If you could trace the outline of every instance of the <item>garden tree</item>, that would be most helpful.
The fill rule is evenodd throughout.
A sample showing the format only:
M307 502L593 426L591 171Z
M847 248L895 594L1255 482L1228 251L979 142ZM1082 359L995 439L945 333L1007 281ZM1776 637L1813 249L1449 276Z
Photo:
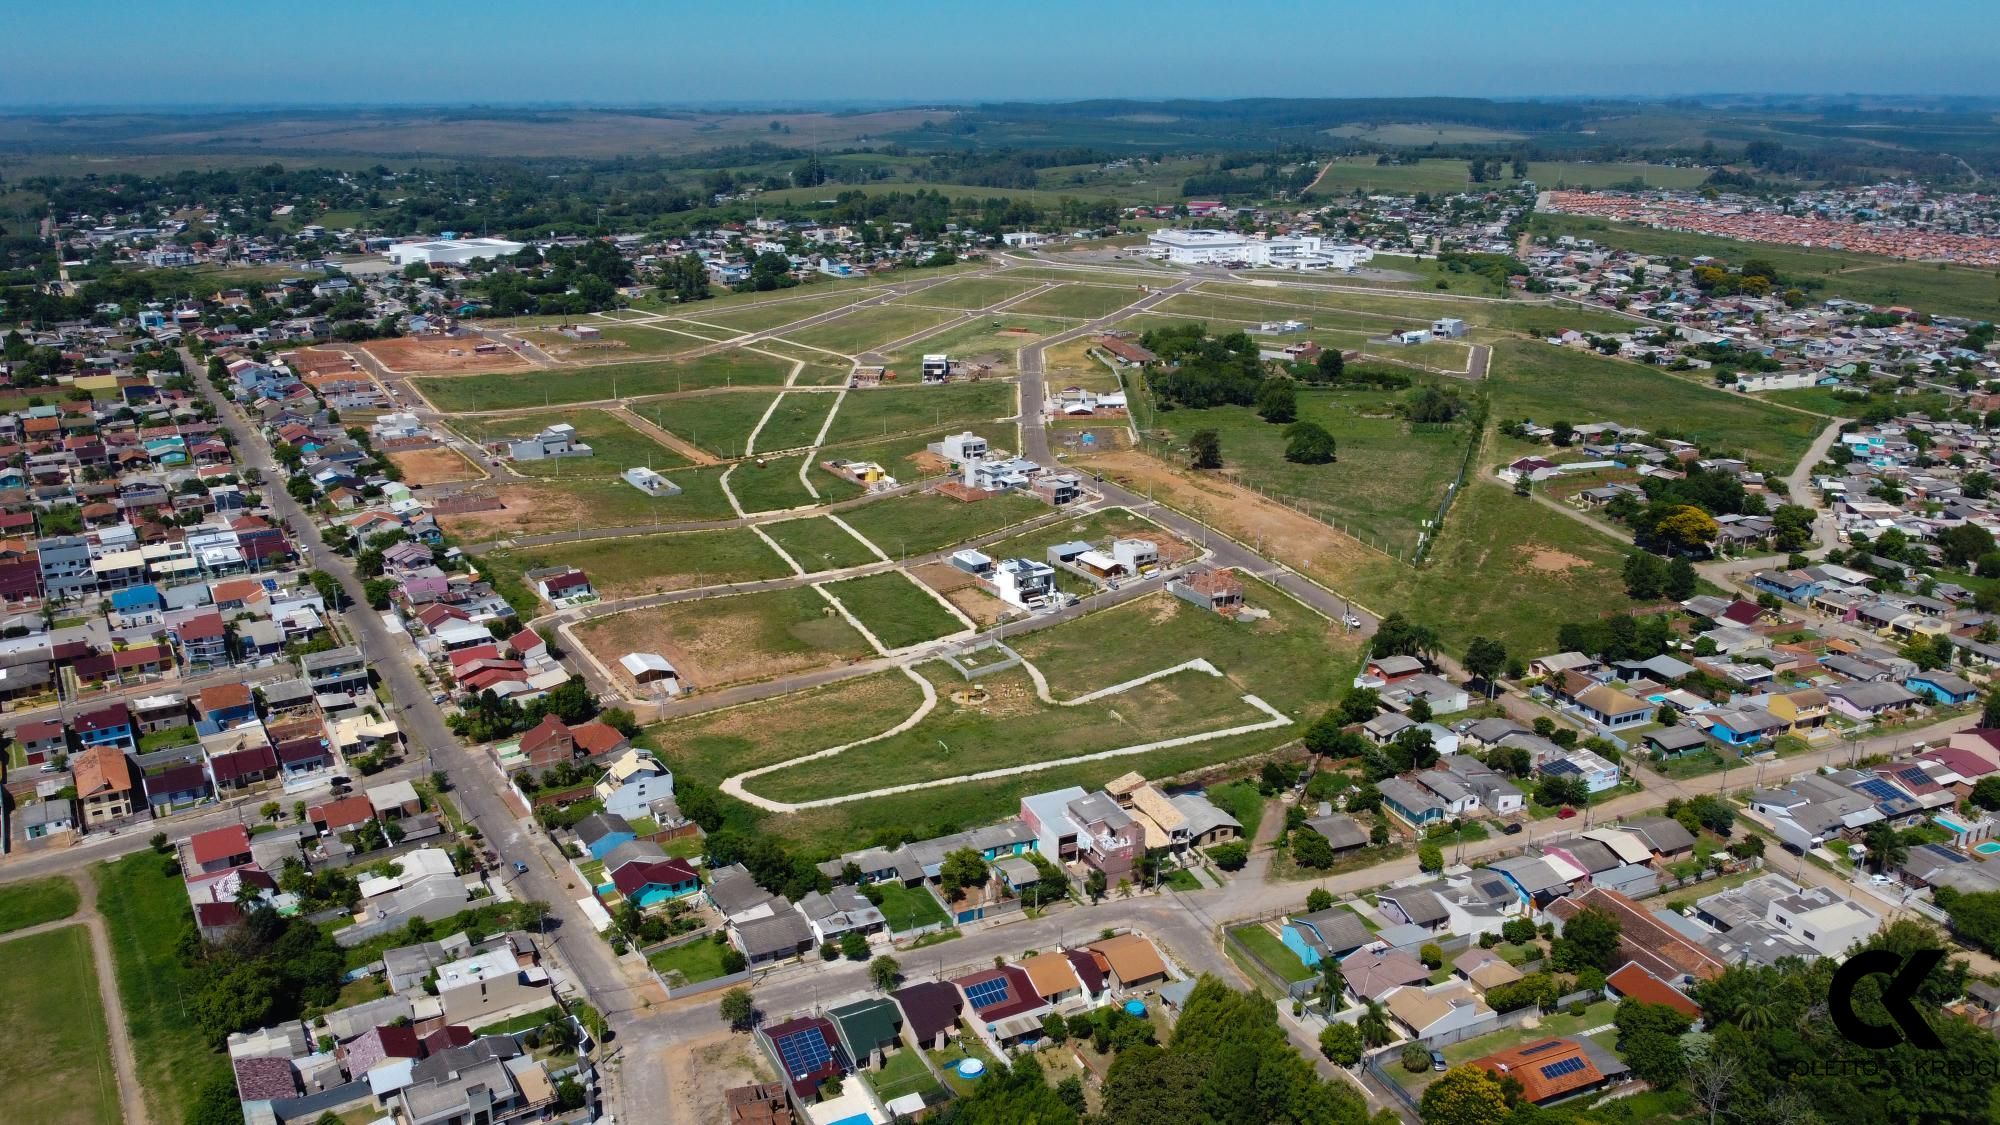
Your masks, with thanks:
M1334 896L1324 888L1313 888L1306 897L1306 912L1314 913L1331 908L1334 904Z
M1816 515L1813 509L1799 505L1781 504L1771 514L1774 527L1774 542L1777 549L1786 552L1800 551L1812 541L1812 525Z
M1203 429L1190 434L1189 447L1190 467L1197 469L1219 469L1223 465L1219 433L1213 429Z
M1056 1044L1060 1044L1066 1039L1068 1031L1068 1022L1063 1015L1057 1012L1051 1011L1044 1015L1041 1022L1044 1037L1049 1041Z
M1104 872L1093 868L1086 878L1085 887L1087 896L1094 901L1102 899L1106 892L1108 880Z
M1338 348L1326 348L1321 351L1314 363L1315 381L1334 383L1340 382L1344 373L1344 355Z
M1977 807L1988 810L2000 810L2000 775L1988 775L1976 783L1970 796L1971 802Z
M755 1021L756 1010L750 989L739 987L728 990L720 1000L718 1009L720 1017L728 1023L733 1030L741 1031L749 1029Z
M1233 841L1209 847L1206 854L1215 865L1225 871L1238 871L1246 865L1249 852L1248 845L1240 841Z
M860 932L851 930L842 936L839 944L841 953L848 959L854 961L864 961L868 959L869 945L866 936Z
M1678 505L1673 507L1652 525L1652 537L1670 550L1686 553L1705 552L1719 532L1719 525L1713 517L1698 507L1691 505Z
M1937 542L1945 562L1955 568L1968 568L1979 558L1995 550L1995 542L1991 533L1976 524L1964 523L1941 532L1937 537Z
M1552 1010L1563 991L1552 974L1545 972L1529 974L1517 981L1495 986L1487 991L1487 1003L1497 1011L1511 1011L1532 1006L1542 1010Z
M1509 1118L1511 1112L1501 1084L1490 1072L1482 1068L1466 1064L1450 1069L1425 1089L1420 1101L1420 1114L1425 1125L1498 1125Z
M1418 856L1420 869L1425 872L1436 872L1441 870L1444 865L1442 850L1435 844L1427 842L1419 845Z
M1680 1039L1692 1022L1686 1015L1670 1007L1643 1002L1629 997L1620 1002L1614 1020L1618 1029L1617 1050L1637 1075L1658 1089L1666 1089L1678 1084L1686 1071L1686 1058Z
M1533 920L1521 917L1515 917L1508 920L1503 924L1501 934L1505 941L1518 945L1525 944L1535 939L1537 930Z
M1588 784L1580 777L1554 775L1542 778L1536 785L1535 802L1545 807L1575 806L1589 803Z
M1420 947L1419 956L1420 962L1427 968L1435 970L1442 966L1444 955L1440 944L1426 942Z
M1627 556L1623 569L1623 579L1627 596L1637 600L1649 601L1659 598L1664 591L1667 574L1667 563L1659 557L1646 552L1636 552Z
M1256 411L1267 423L1286 424L1294 422L1297 417L1297 405L1296 386L1288 377L1265 378L1256 395Z
M1880 873L1899 868L1908 856L1908 846L1901 834L1888 820L1872 822L1864 831L1863 841L1866 851L1866 864L1871 871Z
M1357 1019L1355 1025L1367 1046L1372 1047L1386 1045L1395 1035L1387 1020L1386 1011L1379 1000L1365 1000L1365 1009Z
M1344 691L1337 708L1341 725L1351 725L1365 722L1380 713L1382 705L1378 691L1372 688L1352 687Z
M2000 892L1961 894L1948 887L1938 887L1933 892L1936 902L1948 912L1953 930L1957 935L1979 948L1990 952L2000 948Z
M1430 1052L1422 1043L1412 1041L1405 1044L1400 1053L1400 1063L1406 1071L1412 1073L1422 1073L1430 1068Z
M1342 1022L1331 1022L1324 1027L1319 1037L1320 1049L1325 1057L1338 1065L1353 1066L1360 1062L1363 1050L1360 1034L1353 1025Z
M1331 867L1335 861L1335 854L1326 837L1311 828L1300 828L1290 834L1290 846L1294 862L1302 867L1314 870L1321 870Z
M991 1066L969 1095L954 1099L930 1119L940 1125L1009 1125L1031 1122L1041 1125L1072 1125L1080 1119L1076 1110L1048 1083L1040 1062L1033 1053L1014 1058L1011 1067Z
M1564 924L1562 934L1553 941L1551 954L1553 965L1559 971L1576 972L1589 967L1607 971L1613 968L1622 929L1622 925L1617 917L1599 908L1586 907Z
M308 579L328 609L339 609L343 604L342 589L337 579L323 570L316 569L309 572Z
M1407 727L1398 734L1385 750L1389 759L1397 768L1397 772L1427 769L1436 763L1439 756L1436 750L1431 732L1421 727Z
M1327 464L1337 460L1337 443L1335 438L1324 426L1309 420L1293 422L1285 431L1286 441L1284 456L1288 462L1303 464Z
M1501 642L1482 636L1475 636L1469 644L1462 662L1467 671L1485 684L1487 697L1491 699L1495 692L1496 680L1506 665L1507 651Z
M1370 829L1370 844L1379 847L1390 843L1391 834L1386 824L1378 820Z
M1560 447L1567 447L1572 444L1575 434L1574 426L1569 422L1560 420L1551 425L1552 434L1550 439L1553 445Z
M1342 729L1347 725L1360 720L1353 720L1341 708L1337 707L1324 713L1310 726L1302 737L1302 741L1307 750L1318 756L1336 761L1361 756L1370 746L1359 734ZM1373 695L1372 689L1349 689L1368 692Z
M1983 703L1981 715L1981 726L1987 728L2000 727L2000 688L1993 688L1987 695Z
M1376 633L1371 642L1370 655L1377 658L1398 655L1415 656L1429 662L1438 648L1438 636L1434 629L1412 623L1398 611L1392 612L1381 620Z

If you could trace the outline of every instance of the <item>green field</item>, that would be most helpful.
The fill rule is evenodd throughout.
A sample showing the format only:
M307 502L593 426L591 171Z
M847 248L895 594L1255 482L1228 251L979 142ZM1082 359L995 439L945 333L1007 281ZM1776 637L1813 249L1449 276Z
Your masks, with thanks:
M687 459L606 410L581 409L499 418L482 417L457 419L453 426L475 443L530 437L545 427L565 422L575 427L578 439L592 448L592 456L507 462L516 471L527 476L563 478L617 478L627 467L648 466L662 471L690 466Z
M810 472L820 497L815 498L801 481L798 470L807 456L798 455L767 460L746 460L737 464L730 475L729 486L744 510L751 513L767 512L840 501L860 495L863 490L860 486L815 469Z
M899 649L965 631L966 625L941 605L936 596L920 586L904 572L898 570L827 584L824 589L837 598L887 649Z
M1120 537L1141 536L1161 541L1173 538L1171 534L1154 522L1123 508L1115 508L1043 525L1031 531L996 542L982 550L995 559L1020 557L1044 562L1049 548L1060 543L1081 540L1102 546L1109 540Z
M720 391L635 403L632 409L678 437L717 456L732 458L745 455L749 436L779 395L770 391Z
M761 525L763 530L809 573L840 569L880 561L859 540L828 518L815 516Z
M1259 923L1234 927L1228 932L1247 949L1254 960L1287 982L1298 982L1312 979L1318 975L1316 968L1305 966L1296 954L1289 949L1266 927Z
M1528 341L1501 341L1495 345L1489 381L1493 417L1497 420L1526 417L1548 425L1556 421L1607 421L1643 428L1658 436L1672 436L1721 450L1745 452L1765 467L1789 472L1824 426L1824 420L1757 401L1753 396L1718 390L1652 367Z
M788 324L849 305L865 297L865 292L845 291L763 303L731 309L724 308L708 314L700 304L679 311L677 315L696 322L697 331L703 325L716 325L742 332L758 332Z
M683 675L701 689L768 678L876 655L862 636L809 587L792 587L646 608L592 620L576 627L574 633L602 659L614 660L630 651L662 651Z
M119 1091L88 933L82 924L0 942L0 1031L8 1046L0 1055L0 1082L5 1084L11 1120L64 1125L115 1125L122 1120Z
M1279 289L1236 283L1204 283L1197 292L1306 307L1289 309L1288 315L1326 326L1365 327L1377 332L1410 327L1425 327L1440 317L1458 317L1474 327L1546 337L1566 329L1609 332L1630 330L1639 322L1611 313L1525 300L1476 300L1465 297L1402 297L1329 285L1298 284ZM1345 314L1346 323L1337 323L1326 318ZM1173 305L1187 295L1177 295L1163 304Z
M891 304L925 306L950 309L969 310L986 308L1022 294L1035 287L1033 282L987 277L973 277L949 280L896 299Z
M498 551L482 556L483 563L519 573L538 567L569 565L586 570L601 597L608 600L699 586L752 581L783 577L792 571L747 527L586 540L543 547Z
M791 365L770 357L736 349L690 360L596 365L502 374L417 377L410 382L442 412L453 413L514 409L674 393L717 386L778 385L784 382Z
M878 885L882 895L880 908L887 923L893 932L903 932L929 925L941 925L949 922L949 917L934 897L924 888L912 889L894 879Z
M849 393L825 438L829 445L950 426L954 423L985 422L1017 413L1015 385L1001 382L963 382L934 386L919 385L879 388Z
M1328 196L1358 189L1402 194L1456 192L1512 184L1512 179L1502 179L1498 184L1476 185L1469 181L1468 161L1452 159L1424 159L1414 164L1378 165L1374 156L1345 157L1332 161L1313 190L1319 195ZM1531 162L1528 167L1529 176L1540 188L1553 188L1560 183L1572 188L1603 187L1641 179L1650 187L1677 189L1697 187L1707 179L1709 169L1633 163ZM1421 129L1427 133L1430 127L1387 126L1376 130L1362 130L1358 135L1368 138L1391 129ZM1385 143L1408 144L1432 143L1415 139L1419 133L1413 131L1406 140Z
M788 334L785 339L847 355L857 355L945 323L962 314L948 310L892 305L882 305L856 310L827 323Z
M768 338L746 346L746 350L763 353L806 364L790 382L796 386L835 386L848 384L855 364L851 359L791 343L783 339Z
M1087 284L1065 284L1057 288L1028 298L1009 308L1009 313L1045 315L1084 320L1095 319L1109 314L1130 304L1144 296L1136 286Z
M645 324L612 324L600 321L588 322L599 330L601 343L578 341L552 330L538 330L521 333L525 339L550 355L566 362L582 364L625 361L634 356L665 356L690 350L726 337L723 333L675 324L663 324L657 327Z
M1858 418L1866 411L1871 403L1837 396L1833 387L1815 387L1762 393L1753 396L1758 399L1808 410L1831 417Z
M0 885L0 934L74 916L80 904L80 895L76 884L68 878L58 876Z
M1734 265L1755 257L1777 267L1784 284L1800 286L1816 301L1837 296L1879 305L1903 305L1934 314L1990 319L2000 316L2000 281L1990 269L1911 262L1833 250L1748 242L1688 232L1662 230L1582 216L1537 214L1529 229L1538 236L1574 235L1644 254L1687 257L1709 255Z
M1016 367L1016 352L1023 346L1073 327L1072 322L1036 317L1014 315L1010 310L935 335L886 355L887 366L902 379L914 379L921 370L921 358L927 354L945 354L961 362L971 361L990 365L992 375L1014 374Z
M838 397L836 393L814 392L792 392L781 396L776 407L757 434L752 447L753 452L778 451L808 447L813 443Z
M648 526L731 518L734 514L718 484L723 466L674 470L668 477L684 491L673 497L651 497L618 479L540 479L503 485L507 511L439 517L448 532L472 543L518 535L536 535L595 528Z
M842 518L891 558L904 558L956 546L981 535L1049 513L1052 509L1033 497L1007 493L968 503L938 493L905 494L875 502L844 512Z
M1459 467L1470 435L1465 425L1415 427L1391 412L1401 396L1369 391L1307 391L1298 395L1298 418L1323 424L1338 442L1338 460L1324 465L1295 464L1284 459L1286 427L1265 422L1250 408L1233 406L1196 410L1181 409L1144 415L1152 424L1166 428L1180 445L1196 430L1213 429L1220 434L1224 471L1241 482L1278 495L1325 522L1342 528L1387 552L1407 555L1415 548L1425 519L1432 518Z
M195 972L181 964L178 951L188 916L188 896L179 876L164 869L159 855L146 850L93 868L98 885L98 906L110 934L121 1004L136 1056L138 1075L154 1125L172 1125L182 1121L199 1092L211 1082L232 1080L228 1057L207 1047L189 1001L197 992Z

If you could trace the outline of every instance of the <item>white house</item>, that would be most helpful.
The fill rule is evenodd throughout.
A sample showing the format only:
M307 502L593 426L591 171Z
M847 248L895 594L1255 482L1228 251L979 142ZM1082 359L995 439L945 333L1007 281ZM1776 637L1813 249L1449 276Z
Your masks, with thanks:
M558 423L546 427L531 437L507 441L509 455L515 460L526 461L564 457L589 457L594 452L590 446L578 440L575 427L567 423Z
M1033 609L1045 605L1057 596L1054 569L1047 564L1027 559L1016 558L1002 560L994 567L992 581L999 596L1008 603L1026 609Z
M989 451L988 441L975 433L968 431L946 436L933 450L948 461L957 464L987 458Z
M1241 262L1251 265L1296 269L1327 268L1347 270L1373 259L1373 249L1357 245L1335 244L1319 236L1305 235L1263 239L1216 229L1168 229L1151 232L1148 244L1161 256L1177 264L1190 265Z
M650 496L659 497L668 497L680 494L682 490L677 484L648 467L636 467L625 469L621 476L625 482Z

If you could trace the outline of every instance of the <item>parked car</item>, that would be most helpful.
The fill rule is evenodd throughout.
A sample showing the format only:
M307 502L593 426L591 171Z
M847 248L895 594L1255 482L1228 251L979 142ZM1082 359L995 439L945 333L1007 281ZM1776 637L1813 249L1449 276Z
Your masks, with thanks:
M512 863L516 874L526 874L528 871L528 865L522 861L517 860Z
M1359 628L1363 625L1359 616L1349 615L1344 618L1344 625L1349 628Z
M1577 814L1575 809L1568 806L1563 806L1557 814L1558 819L1569 819L1574 818Z
M1523 831L1523 827L1521 823L1517 822L1510 822L1504 826L1503 833L1509 835L1519 834Z
M1432 1070L1436 1072L1441 1072L1447 1070L1447 1063L1444 1055L1439 1051L1433 1049L1430 1053Z

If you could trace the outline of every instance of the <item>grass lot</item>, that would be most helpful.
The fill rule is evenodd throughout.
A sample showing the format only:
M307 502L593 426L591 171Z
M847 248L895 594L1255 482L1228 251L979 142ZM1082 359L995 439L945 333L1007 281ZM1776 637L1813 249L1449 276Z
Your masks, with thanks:
M903 558L961 544L976 537L1047 513L1052 509L1032 497L1009 493L967 503L937 493L905 494L871 503L842 513L844 520L891 558Z
M952 320L959 314L952 311L899 305L881 305L854 311L827 323L788 334L784 338L802 344L848 355L858 355Z
M684 491L672 497L651 497L617 479L549 480L504 483L495 489L506 510L441 516L440 524L459 541L474 543L521 535L536 535L593 528L630 527L731 518L734 514L718 484L724 466L673 471L669 478Z
M755 437L751 452L765 452L803 448L811 446L839 396L835 393L795 392L780 396L777 405Z
M815 465L810 474L816 487L826 493L830 484L847 490L855 487L820 467L818 463L831 458L876 462L905 484L944 474L945 463L928 452L928 446L953 433L971 431L985 438L992 449L1012 451L1017 448L1019 435L1015 423L988 423L965 424L883 439L856 441L822 448L814 452Z
M860 494L862 488L839 478L813 470L814 486L820 492L820 499L815 499L800 479L799 470L807 455L800 455L761 461L749 460L736 463L730 475L729 488L747 513L781 510L848 498Z
M693 984L723 976L722 965L722 954L726 946L704 937L647 957L649 965L672 983Z
M866 1074L866 1082L886 1102L912 1093L929 1094L939 1089L920 1052L904 1047L887 1057L880 1069Z
M1495 344L1490 383L1494 419L1528 417L1540 421L1607 420L1647 429L1657 436L1675 436L1720 450L1743 451L1766 466L1788 472L1824 426L1823 420L1758 402L1750 396L1715 390L1651 367L1527 341L1504 341Z
M1068 284L1030 297L1009 308L1008 313L1045 315L1085 320L1096 319L1131 304L1144 296L1135 280L1134 284Z
M207 1047L188 1002L195 993L193 972L181 965L177 952L188 911L187 895L179 877L166 871L159 856L147 850L92 869L99 887L98 906L108 928L115 959L119 996L136 1055L138 1075L153 1122L168 1125L180 1121L200 1090L214 1079L230 1080L231 1072L227 1057ZM107 1059L101 1048L92 1054Z
M1642 253L1686 257L1710 255L1733 265L1754 257L1776 266L1785 284L1802 288L1815 300L1838 296L1879 305L1903 304L1928 313L1987 319L1994 315L1996 289L2000 289L1991 270L1910 262L1840 251L1747 242L1689 232L1671 231L1580 216L1547 214L1534 216L1530 229L1536 236L1571 234Z
M954 383L940 386L905 386L870 389L848 394L825 438L829 444L864 440L920 430L932 430L959 422L983 422L1016 414L1017 393L1014 384L987 381Z
M572 564L587 571L602 598L613 599L694 587L783 577L792 573L769 547L746 527L714 530L586 540L544 547L492 552L481 559L487 565L520 573L538 567Z
M837 598L887 648L898 649L964 631L963 623L939 604L936 598L902 571L888 572L828 584L825 589Z
M948 280L889 302L898 305L914 305L963 310L983 309L1024 293L1035 287L1034 282L984 277L972 277Z
M763 525L763 530L808 572L834 570L879 561L859 540L830 519L823 517L808 517Z
M806 365L792 381L793 386L824 386L845 385L849 380L855 364L851 359L796 345L780 339L768 338L748 346L750 350L801 362Z
M1180 446L1198 429L1218 430L1226 473L1240 482L1287 498L1322 520L1345 529L1388 552L1407 555L1416 547L1424 520L1433 517L1462 460L1469 434L1467 426L1414 427L1392 413L1401 396L1358 391L1307 391L1298 396L1298 417L1324 425L1338 441L1339 460L1327 465L1300 465L1285 460L1285 426L1266 423L1249 407L1222 407L1149 413L1152 422L1167 429Z
M587 318L584 322L599 330L600 341L580 341L553 330L536 330L519 333L522 337L554 358L575 363L617 362L640 356L662 356L687 351L726 335L715 330L667 323L653 324L612 324Z
M892 932L904 932L930 925L941 925L949 921L949 916L929 891L921 888L913 889L893 880L877 885L882 894L881 911Z
M1315 969L1305 966L1294 953L1283 945L1282 941L1261 923L1235 927L1229 932L1250 951L1254 960L1289 983L1311 979L1318 975Z
M594 450L591 456L507 462L514 470L528 476L562 478L615 478L627 468L646 464L661 471L689 466L690 461L606 410L581 409L502 418L462 418L454 424L466 437L478 443L511 438L528 438L546 426L567 423L576 427L578 438Z
M791 368L788 363L752 352L736 349L689 360L595 365L491 375L418 377L410 381L441 411L451 413L513 409L655 395L720 386L783 384Z
M1210 801L1237 819L1241 825L1244 841L1254 841L1263 815L1266 801L1254 782L1238 781L1208 788L1206 795Z
M1199 293L1304 305L1316 325L1326 326L1336 324L1330 317L1345 317L1345 326L1363 324L1378 332L1389 328L1427 326L1439 317L1459 317L1472 327L1545 336L1567 329L1629 332L1637 322L1610 313L1523 300L1473 300L1455 297L1406 297L1370 292L1359 292L1336 285L1299 284L1278 288L1218 282L1202 284ZM1183 299L1183 295L1169 299L1168 305Z
M0 1082L5 1084L11 1120L64 1125L115 1125L122 1119L117 1079L86 926L76 925L0 943L0 1031L9 1047L0 1056Z
M722 457L737 457L745 454L748 438L778 395L769 390L719 392L655 400L634 404L633 409L642 416L697 447Z
M1374 156L1359 156L1334 160L1321 176L1314 191L1322 197L1359 189L1401 193L1458 191L1471 189L1466 160L1424 159L1414 164L1378 165ZM1543 189L1563 184L1573 188L1604 187L1639 179L1654 188L1692 188L1700 185L1708 176L1708 169L1633 163L1533 162L1528 166L1529 178ZM1386 143L1412 146L1431 142L1420 138L1430 136L1453 138L1464 132L1455 126L1388 126L1345 134L1363 137L1390 135L1400 138ZM1438 143L1453 143L1447 138Z
M852 291L814 295L795 299L765 302L732 309L718 309L710 313L700 303L678 311L678 315L697 323L696 327L716 325L742 332L756 332L778 327L850 305L867 294Z
M1858 418L1870 405L1869 401L1837 396L1833 387L1814 387L1757 394L1755 398L1808 410L1831 417Z
M0 934L74 916L80 904L80 895L76 884L70 878L59 876L0 885Z
M816 591L800 587L656 606L593 620L574 629L581 640L608 663L631 651L661 651L696 688L709 689L727 684L763 679L874 655L861 635L836 614Z
M1021 347L1074 326L1072 322L1017 314L1010 309L928 337L886 355L887 366L902 379L917 377L921 370L922 355L943 353L961 362L974 362L989 365L989 375L1013 374L1016 370L1016 351Z

